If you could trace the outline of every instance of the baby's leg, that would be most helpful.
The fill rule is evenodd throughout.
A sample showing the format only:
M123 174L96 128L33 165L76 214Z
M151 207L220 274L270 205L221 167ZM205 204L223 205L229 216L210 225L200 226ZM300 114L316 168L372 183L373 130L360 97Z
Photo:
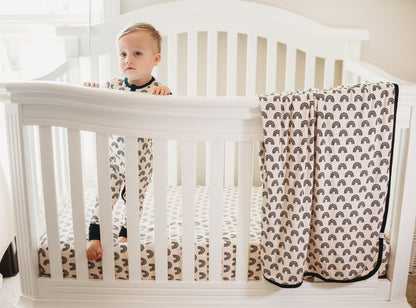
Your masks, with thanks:
M87 257L88 261L92 261L102 258L102 251L101 244L100 240L90 240L88 244L87 251Z
M122 243L126 243L127 241L127 237L121 236L119 236L117 240L117 242Z

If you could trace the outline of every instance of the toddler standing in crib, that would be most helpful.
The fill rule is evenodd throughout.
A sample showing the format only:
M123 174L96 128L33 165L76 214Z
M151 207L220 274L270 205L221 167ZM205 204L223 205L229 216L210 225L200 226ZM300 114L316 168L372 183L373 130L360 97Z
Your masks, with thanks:
M152 75L152 69L159 64L161 57L161 37L158 31L154 27L149 24L141 23L137 23L121 31L117 38L117 46L119 57L119 68L124 78L116 78L106 83L105 87L118 90L142 92L158 95L167 95L171 94L170 89L159 84ZM112 196L112 207L117 202L125 177L124 146L124 137L118 136L110 135L110 181ZM146 190L150 182L152 174L152 139L138 138L138 148L139 196L139 211L140 217L143 209L143 203ZM87 257L89 261L95 260L102 257L102 251L100 239L99 216L99 208L97 203L94 208L94 212L90 220L89 231L89 241L87 249ZM124 219L119 235L118 242L127 242L127 237L126 220ZM85 82L83 86L99 87L98 83ZM125 202L125 188L121 194Z

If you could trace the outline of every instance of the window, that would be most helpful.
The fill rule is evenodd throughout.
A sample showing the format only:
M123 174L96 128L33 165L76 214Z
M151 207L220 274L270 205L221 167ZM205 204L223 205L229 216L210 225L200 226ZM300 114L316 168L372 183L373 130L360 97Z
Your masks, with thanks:
M65 61L65 54L64 39L56 35L56 26L88 26L91 6L91 21L96 23L101 21L104 5L108 5L107 0L57 0L13 0L2 3L0 13L0 82L11 81L23 81L38 78L46 74ZM9 165L6 136L4 106L0 102L0 148L5 150L0 151L0 164L6 175L9 175Z
M50 0L13 0L3 4L0 14L0 81L10 81L31 80L45 75L65 60L65 54L64 39L56 35L56 27L63 26L87 26L89 22L91 5L91 22L99 22L103 11L104 0L89 1L81 0L62 0L58 1Z

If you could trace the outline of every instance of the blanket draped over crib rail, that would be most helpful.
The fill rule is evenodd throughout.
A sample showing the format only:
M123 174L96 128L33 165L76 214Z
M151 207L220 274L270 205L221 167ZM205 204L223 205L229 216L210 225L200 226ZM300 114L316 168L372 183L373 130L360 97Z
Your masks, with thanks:
M383 239L388 205L395 121L398 93L398 86L391 83L370 84L361 84L349 87L342 86L327 90L309 90L290 93L277 93L260 97L264 137L260 152L263 186L261 253L262 268L265 279L281 287L299 287L305 275L318 277L326 281L351 282L368 278L377 272L381 262Z

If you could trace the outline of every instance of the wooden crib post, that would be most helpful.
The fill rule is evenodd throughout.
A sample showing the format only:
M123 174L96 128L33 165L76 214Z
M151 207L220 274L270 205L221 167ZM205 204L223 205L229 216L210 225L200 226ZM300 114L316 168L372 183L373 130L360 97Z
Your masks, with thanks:
M406 293L407 279L403 279L408 275L410 256L411 252L409 248L412 244L412 241L416 211L415 203L416 197L416 193L415 189L416 183L416 107L416 91L411 91L414 93L406 93L403 88L399 90L403 95L399 93L400 104L406 104L405 100L408 99L412 103L409 130L409 141L405 173L402 204L400 213L393 223L393 232L391 242L391 248L392 252L389 262L389 268L388 275L391 281L390 300L392 301L405 299Z
M30 300L38 298L38 287L36 281L38 274L37 243L35 225L30 221L30 217L37 217L33 214L33 210L29 206L27 192L27 184L23 136L23 127L21 119L22 106L6 103L5 108L8 145L10 152L10 166L11 180L12 200L14 207L18 257L20 276L22 298Z

